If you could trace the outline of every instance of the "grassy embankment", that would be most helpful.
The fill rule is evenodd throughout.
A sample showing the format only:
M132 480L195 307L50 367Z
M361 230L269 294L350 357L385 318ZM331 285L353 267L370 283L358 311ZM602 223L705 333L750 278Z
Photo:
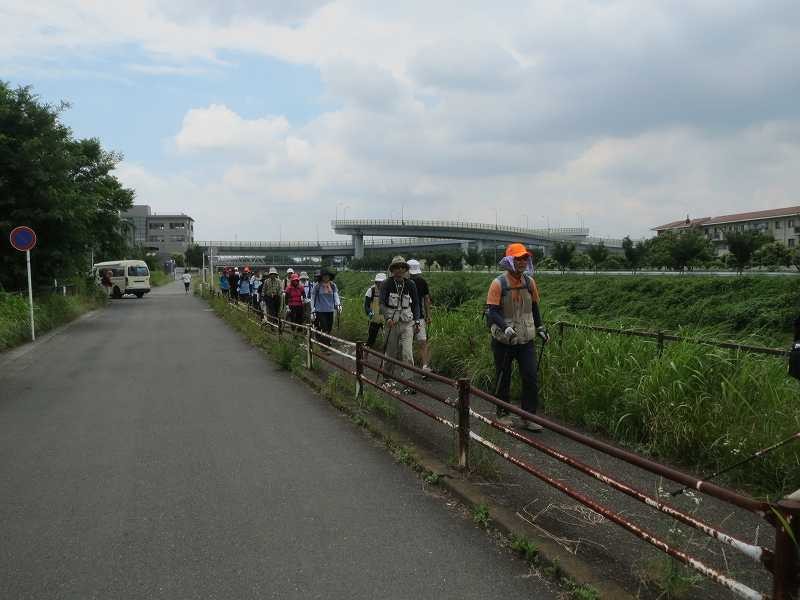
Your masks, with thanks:
M37 336L66 323L91 310L103 305L106 301L103 294L83 294L72 296L64 296L56 295L44 296L34 300L35 323ZM15 294L0 293L0 351L4 351L30 340L29 307L27 297Z
M153 269L150 273L150 281L151 287L156 287L164 285L173 281L173 278L168 275L163 271L159 269Z
M786 375L786 361L772 357L740 353L689 343L668 343L660 357L652 340L570 330L561 344L556 335L545 353L542 366L544 412L615 439L629 446L704 473L727 465L800 429L800 385ZM790 338L791 322L800 312L800 278L745 277L741 278L692 277L688 278L549 276L539 277L545 321L552 323L558 319L597 324L677 331L694 336L784 347ZM482 308L491 274L428 274L436 307L431 331L434 369L453 377L465 376L486 390L492 386L493 368ZM727 481L773 497L800 487L800 448L792 445L732 473ZM364 339L367 325L361 307L371 273L341 273L336 279L347 300L339 334L350 339Z

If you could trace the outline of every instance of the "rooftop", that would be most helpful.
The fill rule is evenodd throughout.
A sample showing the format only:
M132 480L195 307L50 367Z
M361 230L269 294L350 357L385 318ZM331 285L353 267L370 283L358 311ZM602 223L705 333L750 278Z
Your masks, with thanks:
M775 209L732 214L713 217L706 217L694 219L686 219L669 223L652 228L652 230L657 231L684 228L703 225L705 226L772 218L800 215L800 206L794 206Z

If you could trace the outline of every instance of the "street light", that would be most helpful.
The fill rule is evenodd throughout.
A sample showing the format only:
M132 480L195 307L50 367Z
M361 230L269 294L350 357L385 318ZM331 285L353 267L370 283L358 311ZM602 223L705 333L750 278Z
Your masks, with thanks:
M525 221L525 228L528 229L529 227L528 215L526 214L522 214L521 217L524 217Z

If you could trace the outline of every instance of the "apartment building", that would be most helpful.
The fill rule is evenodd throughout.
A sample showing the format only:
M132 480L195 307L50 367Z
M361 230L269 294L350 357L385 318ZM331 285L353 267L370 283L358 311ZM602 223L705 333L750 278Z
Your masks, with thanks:
M687 216L686 220L676 221L652 228L659 236L668 231L678 231L689 228L699 228L713 244L718 255L726 254L728 250L724 237L726 232L737 231L758 230L773 237L777 241L791 248L800 247L800 206L790 207L710 217L691 219Z
M131 238L135 244L143 247L147 250L161 255L182 254L194 243L193 218L185 214L154 214L148 205L135 205L128 211L122 213L122 218L128 222L131 228Z

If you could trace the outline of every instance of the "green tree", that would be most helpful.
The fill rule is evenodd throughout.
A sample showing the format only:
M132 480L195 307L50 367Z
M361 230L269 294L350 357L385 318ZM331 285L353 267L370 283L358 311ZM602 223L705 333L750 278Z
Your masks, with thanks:
M645 244L641 241L634 243L628 235L622 240L622 245L626 261L633 272L636 272L644 261L647 251Z
M773 241L765 244L756 251L753 256L753 262L757 265L770 268L779 267L787 267L791 265L792 253L791 249L779 242Z
M756 250L765 244L769 242L772 238L763 234L758 231L751 230L739 232L735 231L725 233L725 239L734 265L738 273L742 273L745 268L749 265Z
M204 250L198 244L194 244L188 248L185 253L185 261L186 265L190 267L201 268L203 265L203 258Z
M576 247L574 243L570 242L562 242L558 241L553 243L551 254L552 258L558 263L561 270L563 272L568 268L572 260Z
M682 231L675 236L673 245L670 250L672 261L675 269L680 270L697 266L703 262L712 260L714 255L713 248L710 241L706 237L701 230L694 228L689 228Z
M603 241L601 241L597 244L591 244L586 253L591 262L596 274L599 265L605 261L609 256L609 250L605 246Z
M483 264L483 261L480 253L477 249L473 248L469 248L464 257L465 262L471 267L474 268Z
M38 244L32 255L34 276L39 283L65 278L88 272L90 250L97 261L118 258L125 254L127 227L118 214L132 205L134 192L123 187L112 173L122 155L104 150L97 139L73 140L72 131L60 121L60 114L69 106L64 103L54 106L43 103L28 87L12 88L0 80L0 215L0 238L7 241L9 232L16 225L29 225L37 232ZM25 263L7 242L0 242L0 286L17 290L25 286Z

